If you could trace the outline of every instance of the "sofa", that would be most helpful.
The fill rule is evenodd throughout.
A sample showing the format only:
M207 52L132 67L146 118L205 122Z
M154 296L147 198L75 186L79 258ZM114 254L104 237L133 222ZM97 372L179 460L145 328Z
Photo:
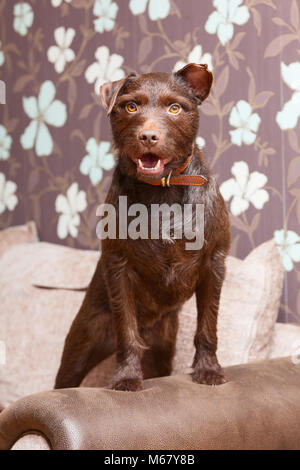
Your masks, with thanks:
M89 372L78 389L52 390L66 335L81 303L99 257L99 252L75 249L38 241L36 226L31 222L23 226L9 228L0 232L0 411L0 449L236 449L300 449L300 325L277 322L283 279L283 269L279 253L274 240L269 240L253 250L244 260L228 256L226 279L222 290L218 328L218 358L226 373L227 383L217 387L193 384L190 376L196 318L195 298L190 299L182 309L172 376L144 381L144 390L136 393L114 391L108 388L116 359L112 356Z

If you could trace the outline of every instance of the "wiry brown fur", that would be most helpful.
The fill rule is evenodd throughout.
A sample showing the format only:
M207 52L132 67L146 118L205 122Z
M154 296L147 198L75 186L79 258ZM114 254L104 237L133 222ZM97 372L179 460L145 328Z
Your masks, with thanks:
M142 388L142 379L171 374L178 323L178 314L184 302L196 292L198 315L198 323L195 338L196 351L193 364L193 380L198 383L219 384L225 381L216 357L217 339L216 330L220 293L225 273L225 260L230 244L228 213L217 185L204 162L202 153L196 147L190 164L183 174L190 175L203 174L208 180L204 186L160 187L144 183L137 174L136 164L132 159L141 153L143 144L137 137L140 130L149 125L160 131L160 137L153 150L160 156L168 159L163 175L185 163L197 135L199 116L197 106L208 94L212 79L209 75L200 74L202 82L198 81L196 65L192 64L182 73L173 74L155 73L128 77L101 90L104 103L109 110L115 146L118 154L118 162L106 201L118 207L118 196L127 195L129 205L136 203L149 204L205 203L205 241L202 249L191 251L185 249L186 240L176 240L173 244L160 240L105 239L102 244L102 254L80 310L72 325L66 340L61 364L56 380L55 388L76 387L92 367L116 351L118 364L112 387L119 390L138 390ZM176 118L167 115L166 108L171 102L183 103L185 109ZM129 101L138 102L139 112L134 116L125 111L124 104Z

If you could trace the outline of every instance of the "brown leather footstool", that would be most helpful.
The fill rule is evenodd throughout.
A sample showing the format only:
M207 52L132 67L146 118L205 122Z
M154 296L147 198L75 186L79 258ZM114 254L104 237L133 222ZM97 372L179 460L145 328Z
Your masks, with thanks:
M121 392L98 388L81 388L44 392L20 399L0 414L0 449L10 449L17 440L25 434L37 433L45 438L52 449L167 449L171 450L220 449L300 449L300 363L295 365L289 357L229 367L225 370L229 383L215 387L194 384L188 374L148 380L144 382L145 390L140 392Z

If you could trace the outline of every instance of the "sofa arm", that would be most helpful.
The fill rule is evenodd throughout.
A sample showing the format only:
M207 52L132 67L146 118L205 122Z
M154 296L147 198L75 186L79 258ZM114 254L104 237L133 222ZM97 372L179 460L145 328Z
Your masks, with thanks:
M194 384L189 375L180 375L148 380L144 382L145 390L138 392L125 392L94 388L82 388L51 391L29 396L14 403L0 414L0 449L10 449L20 436L31 431L36 431L45 436L50 443L52 449L103 449L107 450L154 449L182 450L201 449L300 449L300 423L299 419L300 399L300 364L294 364L289 358L281 358L229 367L225 370L228 383L215 387Z
M273 358L291 356L295 356L300 362L300 324L276 323L274 328L274 332L272 337L270 349L269 354L269 358Z

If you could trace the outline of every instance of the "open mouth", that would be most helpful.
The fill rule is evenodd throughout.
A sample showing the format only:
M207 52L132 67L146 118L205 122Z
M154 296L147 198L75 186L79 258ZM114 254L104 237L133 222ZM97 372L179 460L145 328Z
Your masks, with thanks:
M138 173L146 174L151 175L156 175L162 173L162 172L164 168L164 161L157 155L153 153L145 153L138 157L138 158L136 162L137 164L137 169Z

